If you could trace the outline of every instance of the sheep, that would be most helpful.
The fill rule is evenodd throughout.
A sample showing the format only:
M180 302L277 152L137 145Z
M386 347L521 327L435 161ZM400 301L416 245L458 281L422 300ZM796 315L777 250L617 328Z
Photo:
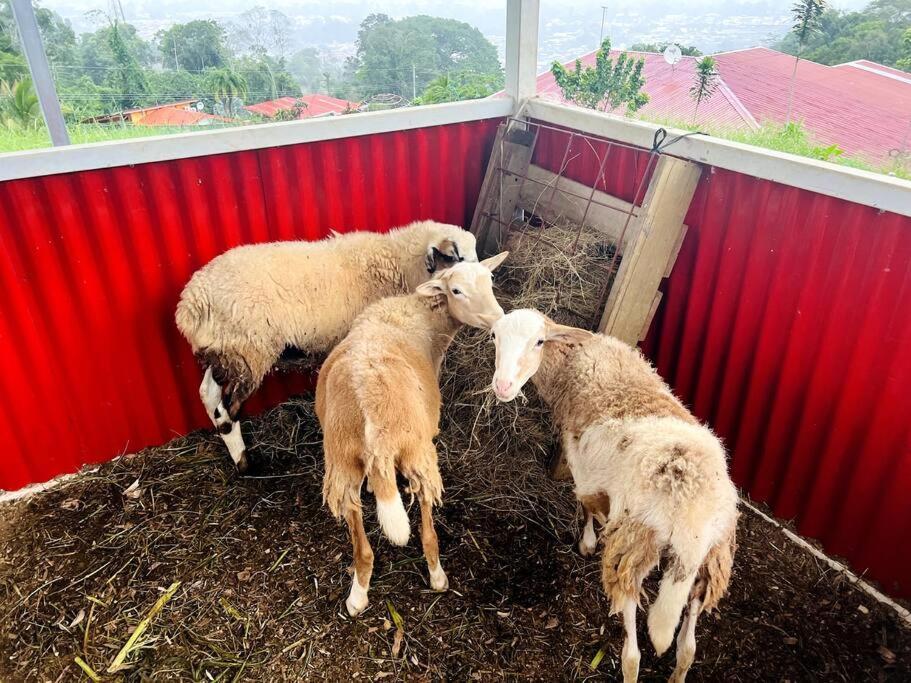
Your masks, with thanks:
M255 391L283 353L301 353L312 360L324 356L347 332L353 320L367 305L383 297L410 292L434 275L438 267L462 261L477 262L474 235L456 226L424 220L383 234L368 232L354 232L314 242L295 241L241 246L221 254L195 273L182 292L176 311L176 325L190 344L205 374L198 392L208 415L221 435L239 472L247 471L248 461L238 417L243 402Z
M438 384L442 359L461 324L487 328L504 313L493 294L491 272L505 259L507 251L478 263L459 263L435 278L418 286L412 295L382 299L368 307L355 321L348 335L329 355L319 373L314 406L322 428L325 463L323 501L335 518L347 521L353 548L353 578L345 608L353 618L366 609L374 556L364 529L361 500L361 487L365 478L376 499L378 523L387 539L395 545L406 545L410 535L409 519L396 484L396 471L410 480L408 490L418 498L421 511L421 537L432 589L446 591L449 582L440 562L437 538L432 519L432 507L441 503L442 485L434 439L439 431L441 397Z
M642 582L663 556L667 561L657 598L648 613L648 630L653 646L660 656L670 645L684 605L689 602L677 641L677 663L670 681L682 682L695 656L695 623L702 610L712 610L728 589L734 553L738 495L727 471L725 451L718 438L683 406L640 352L615 338L557 324L537 311L522 308L505 315L492 328L496 350L496 368L491 387L500 401L512 401L529 378L551 410L574 481L576 495L587 515L579 550L585 555L595 551L594 517L603 525L602 584L611 601L611 614L622 612L626 635L621 655L624 681L636 681L640 656L636 638L636 610L640 600Z

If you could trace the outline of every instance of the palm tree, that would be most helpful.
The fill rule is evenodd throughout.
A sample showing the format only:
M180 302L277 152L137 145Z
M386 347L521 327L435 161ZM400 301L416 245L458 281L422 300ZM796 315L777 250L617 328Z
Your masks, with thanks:
M221 102L226 116L234 117L233 107L235 98L245 98L248 92L247 81L241 74L228 68L213 70L210 76L210 83L215 99Z
M792 8L792 14L794 21L792 32L797 39L797 48L793 72L790 80L786 124L790 124L792 111L794 89L798 65L802 51L805 46L807 39L819 30L821 17L827 8L825 0L798 0Z
M27 78L15 81L12 85L5 82L0 82L0 97L6 104L2 108L3 118L10 122L24 126L29 126L37 120L40 113L39 102L34 90L31 79Z
M716 60L712 57L706 56L696 64L695 78L694 83L690 90L690 95L696 100L693 121L695 123L699 105L703 99L710 97L717 90L719 73L717 69Z

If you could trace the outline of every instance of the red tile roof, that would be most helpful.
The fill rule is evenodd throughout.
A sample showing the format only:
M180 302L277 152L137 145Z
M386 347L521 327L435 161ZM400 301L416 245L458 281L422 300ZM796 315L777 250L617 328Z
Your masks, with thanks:
M262 102L244 107L247 111L271 118L279 111L294 109L301 102L305 104L299 117L300 119L311 118L342 113L348 110L355 110L359 104L321 94L307 94L299 97L284 97L269 101Z
M831 67L801 59L797 72L792 118L803 122L815 139L824 144L837 144L847 155L861 157L878 164L887 163L890 150L901 147L911 124L911 74L863 60ZM794 57L764 47L714 54L721 78L720 87L713 97L700 105L698 120L721 126L746 128L767 122L783 124L787 117L789 81L794 67ZM650 102L640 111L648 118L692 120L695 105L690 95L696 58L683 57L673 70L659 54L630 53L646 59L644 71ZM561 92L548 72L538 76L538 94L559 98ZM595 55L594 51L580 58L584 64L594 65Z
M628 52L631 56L645 59L643 74L646 81L645 90L651 101L639 110L647 118L666 119L670 122L683 120L692 121L695 110L695 102L689 94L694 78L696 58L684 57L673 67L666 62L661 54L638 52ZM758 127L748 111L722 82L716 92L709 98L702 101L699 106L697 121L711 121L714 125L734 128L754 128ZM539 95L561 99L561 92L551 73L547 71L537 77L537 91ZM593 51L579 58L584 66L594 66L597 52ZM611 54L615 59L621 52L615 50ZM573 68L574 60L564 65L568 68Z
M890 149L900 147L911 123L911 82L887 77L862 68L832 67L801 59L796 76L792 119L800 120L817 139L826 144L836 144L849 155L860 156L877 163L886 163ZM784 123L787 115L789 81L794 67L794 57L766 48L754 48L715 55L719 70L725 81L758 120Z
M231 119L226 118L202 112L170 108L154 108L135 121L133 125L146 126L186 126L207 125L221 123L231 123Z

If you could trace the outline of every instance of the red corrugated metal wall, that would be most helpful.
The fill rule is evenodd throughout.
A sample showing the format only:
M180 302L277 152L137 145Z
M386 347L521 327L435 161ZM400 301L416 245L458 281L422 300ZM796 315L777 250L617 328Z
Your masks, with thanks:
M911 553L904 550L911 541L911 323L911 218L722 170L706 168L686 220L689 230L643 349L682 398L723 437L731 453L733 478L753 498L768 503L779 517L796 519L801 533L821 540L828 551L847 557L855 569L879 580L890 593L911 597ZM631 200L634 184L629 181L646 167L646 154L618 148L612 154L605 183L610 192ZM566 135L542 130L534 162L557 171L565 154ZM573 145L578 155L566 172L589 185L598 173L595 152L603 156L606 146Z
M319 239L333 230L383 230L422 218L466 225L470 222L498 121L489 120L300 145L5 182L0 184L0 387L4 408L0 413L0 488L12 489L168 439L209 424L197 397L199 375L188 346L174 327L173 314L179 292L193 271L224 250L242 243L292 239ZM304 384L302 378L278 377L249 406L253 411L274 403Z

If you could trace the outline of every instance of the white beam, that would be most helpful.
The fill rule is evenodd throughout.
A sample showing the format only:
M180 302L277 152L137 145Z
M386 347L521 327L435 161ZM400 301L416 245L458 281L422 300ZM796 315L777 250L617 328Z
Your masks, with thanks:
M668 154L849 201L911 217L911 182L898 178L703 135L698 134L683 138L666 150ZM661 126L641 121L567 105L532 98L523 112L527 117L562 126L585 133L648 149L652 147L655 131ZM687 132L667 128L668 141Z
M507 0L507 23L505 56L506 86L506 93L510 95L519 107L524 100L535 95L536 88L539 16L539 0Z
M70 141L41 38L31 0L12 0L12 9L21 40L22 48L25 54L42 113L52 142L55 146L68 145Z
M93 169L121 166L336 139L510 116L514 110L514 101L507 97L492 97L486 99L373 112L288 122L241 126L217 130L177 134L0 154L0 181Z

